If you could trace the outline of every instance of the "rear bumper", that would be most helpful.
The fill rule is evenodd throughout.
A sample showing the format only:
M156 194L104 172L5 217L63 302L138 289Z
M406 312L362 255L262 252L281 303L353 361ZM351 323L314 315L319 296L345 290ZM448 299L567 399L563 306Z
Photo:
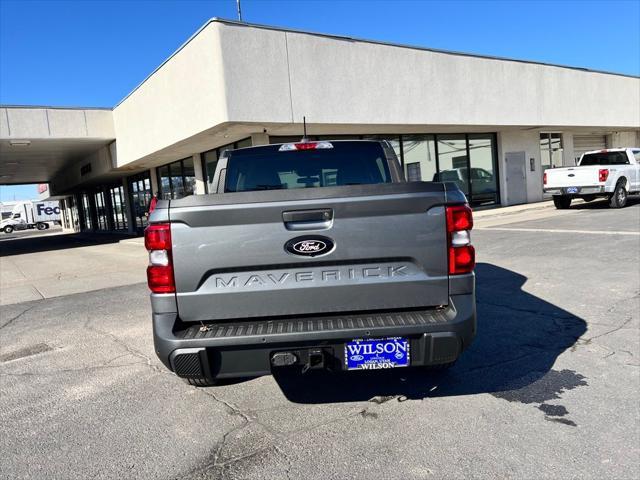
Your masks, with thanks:
M544 193L555 195L570 195L574 196L587 195L596 195L609 193L613 190L610 187L608 192L606 186L578 186L574 187L562 187L544 188ZM568 189L572 189L574 188L578 190L575 192L571 191L571 194Z
M451 295L449 306L442 309L416 310L292 318L205 323L207 329L202 329L200 324L183 324L174 313L157 313L153 315L153 328L156 353L164 364L179 376L187 378L227 378L256 376L270 374L273 354L279 352L294 352L302 365L308 359L310 351L321 351L327 367L340 370L344 368L344 343L357 338L375 338L399 336L411 339L411 366L435 365L454 361L471 343L476 333L475 294Z

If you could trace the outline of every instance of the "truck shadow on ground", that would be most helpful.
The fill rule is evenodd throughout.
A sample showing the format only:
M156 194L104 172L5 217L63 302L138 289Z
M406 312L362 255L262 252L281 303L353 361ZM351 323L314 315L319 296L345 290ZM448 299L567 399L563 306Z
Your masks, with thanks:
M295 403L323 403L369 401L380 403L393 399L399 400L490 393L505 400L539 404L541 410L557 407L543 402L559 398L562 391L587 384L583 376L570 370L554 371L552 367L559 355L576 344L578 338L586 332L586 321L521 289L527 278L515 272L490 264L477 264L477 283L478 334L473 344L462 355L454 367L439 374L419 369L399 369L387 371L335 373L327 372L312 372L302 375L276 371L274 376L286 398Z
M116 243L122 240L131 238L133 236L116 233L61 233L50 235L46 235L50 230L46 230L44 235L38 235L35 231L21 232L15 232L11 234L0 234L0 256L5 257L9 256L69 249L74 248L105 244Z
M597 199L590 202L574 204L570 206L570 210L592 210L609 209L609 201L606 199ZM636 195L632 196L630 195L627 200L626 208L635 206L640 205L640 195Z

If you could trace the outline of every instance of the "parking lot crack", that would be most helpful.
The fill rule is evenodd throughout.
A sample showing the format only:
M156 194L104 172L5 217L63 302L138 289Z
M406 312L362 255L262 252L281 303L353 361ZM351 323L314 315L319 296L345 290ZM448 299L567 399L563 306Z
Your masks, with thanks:
M115 335L109 332L104 331L90 325L90 320L87 320L84 325L85 328L98 334L109 338L115 343L125 349L131 355L144 360L143 364L156 373L165 374L171 374L170 372L153 364L150 357L132 347Z
M32 305L32 306L22 311L22 312L15 316L10 319L0 326L0 330L3 329L22 317L27 313L37 306L38 305Z

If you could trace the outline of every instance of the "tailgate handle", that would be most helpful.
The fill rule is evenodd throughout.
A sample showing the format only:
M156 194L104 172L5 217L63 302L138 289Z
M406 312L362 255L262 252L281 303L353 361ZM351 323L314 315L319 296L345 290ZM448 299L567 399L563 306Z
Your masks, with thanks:
M333 209L316 209L314 210L309 210L287 211L282 213L283 222L288 230L307 230L326 229L331 227L333 219Z

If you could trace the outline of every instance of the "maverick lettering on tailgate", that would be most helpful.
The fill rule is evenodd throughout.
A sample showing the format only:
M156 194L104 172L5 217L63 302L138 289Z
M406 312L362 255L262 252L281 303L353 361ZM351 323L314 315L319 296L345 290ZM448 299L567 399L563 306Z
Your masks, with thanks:
M279 271L275 273L250 273L219 275L214 276L216 288L220 288L274 286L297 283L320 282L342 282L346 283L362 279L382 279L411 276L415 274L408 265L385 265L383 266L344 267L310 270L299 270L287 272Z

